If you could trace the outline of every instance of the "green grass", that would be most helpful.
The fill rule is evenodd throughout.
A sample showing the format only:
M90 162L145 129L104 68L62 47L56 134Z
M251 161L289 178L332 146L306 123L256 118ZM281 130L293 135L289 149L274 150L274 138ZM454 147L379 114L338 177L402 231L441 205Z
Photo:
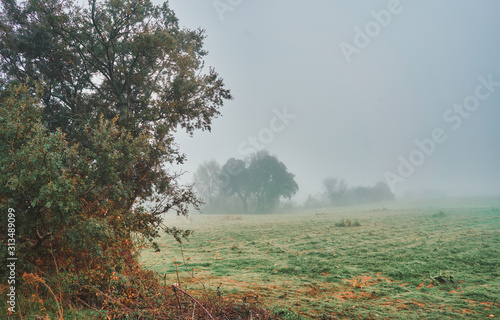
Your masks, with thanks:
M484 200L471 202L395 203L370 207L325 209L294 214L280 214L261 216L192 215L189 219L174 217L166 217L167 224L195 230L194 236L183 247L185 264L178 244L167 235L159 241L162 250L158 253L148 250L142 253L142 261L148 268L167 275L167 281L177 282L174 260L179 262L178 268L182 283L191 290L201 290L201 286L187 271L194 271L194 275L205 284L207 290L215 291L220 284L223 298L250 302L258 302L290 319L297 319L298 314L304 319L355 318L394 319L481 318L500 315L500 200ZM347 219L360 222L357 227L341 227L339 223Z

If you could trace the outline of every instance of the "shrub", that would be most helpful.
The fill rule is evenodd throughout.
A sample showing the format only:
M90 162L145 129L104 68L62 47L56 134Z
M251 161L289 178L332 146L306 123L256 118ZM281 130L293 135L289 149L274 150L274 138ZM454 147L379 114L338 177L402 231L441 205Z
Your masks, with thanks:
M335 226L338 227L356 227L361 226L361 224L356 218L354 221L348 218L344 218L338 222L335 223Z
M446 215L447 214L443 211L441 209L440 211L434 214L433 213L433 217L445 217Z

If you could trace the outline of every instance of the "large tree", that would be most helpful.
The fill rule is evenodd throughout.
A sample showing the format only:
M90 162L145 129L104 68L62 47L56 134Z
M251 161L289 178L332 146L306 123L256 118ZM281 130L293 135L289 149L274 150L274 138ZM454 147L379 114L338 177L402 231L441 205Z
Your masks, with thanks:
M191 134L197 129L210 130L213 118L219 115L218 109L231 95L213 68L204 68L203 59L207 52L203 50L204 31L183 29L167 3L157 7L147 0L90 0L86 6L71 0L31 0L20 3L14 0L1 0L0 25L0 43L2 118L0 211L6 213L9 206L15 209L19 220L18 238L29 246L23 268L48 270L61 267L60 263L54 264L47 252L58 253L68 271L84 263L99 274L123 267L121 249L133 252L132 241L137 233L147 240L153 240L161 223L160 215L170 210L186 215L188 205L198 206L199 202L192 190L177 183L177 174L169 170L170 165L182 163L185 158L174 141L173 133L180 128ZM154 205L148 209L140 205L146 200ZM107 264L104 259L92 259L98 257L116 258ZM178 229L164 228L178 236Z
M242 160L234 158L230 158L223 166L219 175L219 178L221 182L221 191L225 195L230 197L236 195L240 200L243 206L243 210L244 212L248 211L248 198L251 192L249 182L249 177L247 168L247 164Z
M151 197L154 193L172 195L173 176L168 174L164 167L166 163L181 163L185 160L173 140L173 134L180 126L191 134L196 129L210 129L212 119L219 114L218 107L231 96L214 69L209 69L205 74L202 59L206 52L202 49L204 36L202 30L194 31L180 28L177 19L166 3L161 6L155 6L145 0L103 1L90 0L88 7L80 8L73 1L50 0L32 0L21 5L12 0L2 0L2 10L0 22L0 51L3 71L9 82L28 82L43 81L45 85L42 100L44 106L42 118L51 131L62 130L71 141L79 141L81 147L93 148L84 135L85 127L96 123L101 115L108 120L116 118L116 125L126 129L134 138L147 133L150 137L150 148L145 154L143 161L134 166L139 176L122 174L119 179L134 189L128 202L129 208L137 197ZM183 203L171 198L172 205ZM166 205L167 210L173 206ZM166 211L159 209L156 213Z
M80 7L71 0L31 0L21 5L11 0L3 0L0 24L0 50L3 70L9 80L24 81L45 81L46 87L44 94L44 118L53 130L61 127L64 132L73 133L82 125L96 119L101 112L109 119L119 116L117 124L126 127L136 135L143 131L150 131L159 144L171 143L171 132L179 126L191 133L198 128L209 129L213 117L218 115L217 107L226 99L231 97L216 72L211 68L204 73L203 57L208 53L203 50L204 31L181 29L175 16L166 3L156 7L146 0L101 1L91 0L87 7Z
M281 197L289 199L298 191L298 186L294 179L295 175L289 172L284 163L280 161L275 157L265 153L257 153L255 157L251 160L248 168L249 176L251 177L250 182L253 198L259 212L269 212L274 210L278 205Z
M269 155L265 150L254 154L250 157L246 163L242 160L238 160L233 158L229 159L222 168L220 176L223 183L222 190L228 195L236 194L242 202L244 211L248 210L250 205L255 212L270 212L274 210L282 197L290 199L298 190L298 186L294 179L294 175L288 171L284 163L280 161L274 156Z

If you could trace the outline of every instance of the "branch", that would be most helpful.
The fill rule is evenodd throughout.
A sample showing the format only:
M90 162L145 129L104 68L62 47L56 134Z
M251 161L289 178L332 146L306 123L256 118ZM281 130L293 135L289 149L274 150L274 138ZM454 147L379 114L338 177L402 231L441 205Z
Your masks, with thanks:
M178 290L189 297L190 298L202 308L210 318L210 319L215 320L213 317L203 305L197 300L192 296L185 291L178 287L174 285L171 286L175 289L173 290Z

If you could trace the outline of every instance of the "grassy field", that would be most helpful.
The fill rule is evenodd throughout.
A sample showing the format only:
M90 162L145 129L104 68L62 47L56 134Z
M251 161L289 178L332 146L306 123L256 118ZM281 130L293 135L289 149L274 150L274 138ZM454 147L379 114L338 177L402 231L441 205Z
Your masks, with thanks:
M500 318L500 199L453 200L452 201L412 202L397 202L352 208L327 208L296 213L259 216L243 215L192 215L187 219L179 217L166 217L167 224L195 230L194 236L181 247L167 234L160 241L161 252L144 251L141 260L145 266L165 275L167 284L177 282L175 260L183 287L201 295L203 287L189 272L203 283L207 291L215 292L220 286L221 299L230 299L250 303L258 302L288 319L395 319ZM340 226L342 221L348 225L358 221L360 226Z

